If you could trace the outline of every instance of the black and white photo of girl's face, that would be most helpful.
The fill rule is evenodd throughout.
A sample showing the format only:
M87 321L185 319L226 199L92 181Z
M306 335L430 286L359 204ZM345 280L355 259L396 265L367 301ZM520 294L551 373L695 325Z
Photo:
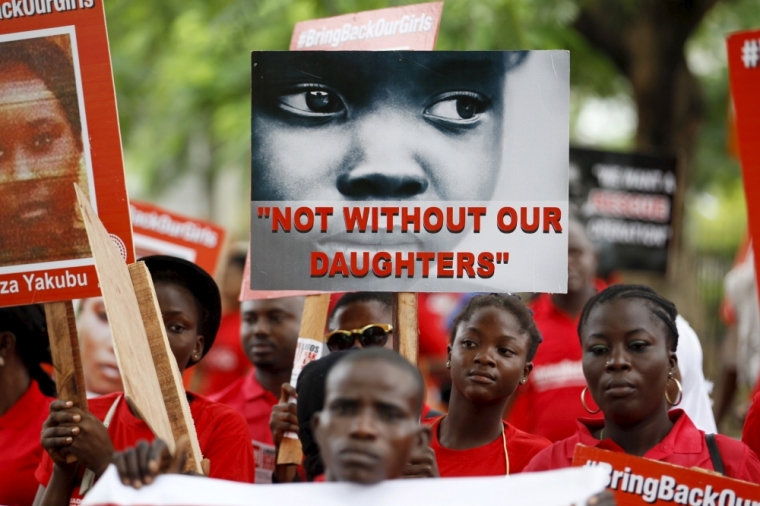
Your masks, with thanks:
M392 200L399 201L486 201L491 199L502 164L505 77L517 53L489 52L254 52L252 56L252 201L337 201Z

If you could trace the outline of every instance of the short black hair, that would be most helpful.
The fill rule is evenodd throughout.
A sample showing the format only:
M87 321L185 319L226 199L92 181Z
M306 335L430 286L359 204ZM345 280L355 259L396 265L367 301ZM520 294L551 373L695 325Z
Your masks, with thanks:
M530 344L526 361L533 361L539 345L543 340L533 318L533 311L524 304L518 295L509 293L478 294L471 298L465 307L455 318L452 324L450 334L450 343L453 344L456 336L458 326L462 323L468 321L478 309L493 307L506 311L517 319L521 330L529 335Z
M406 373L413 378L416 396L415 407L415 414L418 418L421 416L425 393L425 385L420 371L406 359L396 352L383 348L366 348L368 349L357 350L345 355L336 366L331 369L326 378L326 383L335 370L345 366L362 362L371 362L376 363L381 362L392 366Z
M671 351L676 352L678 344L678 332L676 324L678 313L675 304L660 295L650 287L643 285L620 284L610 286L603 290L587 301L582 311L577 330L579 337L582 341L582 332L590 313L595 307L616 299L637 299L642 300L656 318L663 322L667 331L667 336Z
M351 292L345 294L339 298L329 315L328 322L332 322L339 309L355 303L363 303L376 301L388 308L389 312L392 308L392 294L389 292L375 292L363 291L361 292Z
M41 305L27 305L23 306L0 308L0 331L13 333L16 337L15 348L31 378L36 381L42 393L49 397L57 397L55 383L41 367L41 363L52 364L45 312Z

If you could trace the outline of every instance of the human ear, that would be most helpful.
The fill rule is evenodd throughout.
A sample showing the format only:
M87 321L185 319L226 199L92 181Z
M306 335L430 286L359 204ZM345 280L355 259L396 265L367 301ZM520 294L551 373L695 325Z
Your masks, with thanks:
M16 337L14 333L9 331L0 332L0 356L6 359L9 358L16 346Z
M315 412L312 416L310 420L310 425L312 433L317 444L320 449L323 447L322 442L321 418L320 417L321 412Z
M678 379L681 377L680 372L678 365L678 361L676 352L670 351L669 354L669 371L672 375Z
M521 385L526 383L528 378L532 371L534 366L532 361L530 361L525 364L522 377L520 381Z
M452 346L450 343L447 347L447 357L446 368L449 369L450 369L451 365L451 360Z
M193 365L199 362L203 355L204 344L205 340L204 336L200 334L196 336L196 339L191 357L190 363L187 365Z

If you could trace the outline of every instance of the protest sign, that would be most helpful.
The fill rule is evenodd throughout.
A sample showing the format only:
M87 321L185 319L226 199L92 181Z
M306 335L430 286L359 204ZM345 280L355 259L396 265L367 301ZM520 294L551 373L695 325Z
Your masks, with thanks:
M602 470L593 468L567 469L542 473L527 473L504 477L392 480L373 485L364 485L349 483L308 483L280 484L275 487L245 484L222 480L176 475L159 476L155 482L138 490L123 485L114 466L110 466L82 502L82 506L172 506L176 505L201 506L222 505L229 506L270 506L274 504L308 504L312 506L377 506L413 504L417 506L466 505L490 504L494 502L507 500L512 506L561 506L586 504L589 497L603 490L607 475Z
M760 236L760 95L758 91L760 87L760 29L734 34L728 38L728 60L737 134L747 203L750 235L756 239ZM760 272L760 256L755 251L755 272Z
M567 285L567 205L569 54L565 51L465 52L295 52L252 52L252 197L251 254L258 268L251 269L251 287L256 290L363 290L371 280L373 289L398 292L499 290L563 292Z
M177 440L186 436L190 443L190 456L185 469L201 472L201 454L189 405L175 359L171 350L150 274L144 262L133 263L128 266L124 263L103 225L98 218L78 184L76 190L78 202L98 273L113 339L115 353L124 386L124 395L157 437L163 439L174 452Z
M402 6L299 22L295 26L289 50L434 50L443 8L443 2L428 3Z
M666 463L586 446L578 445L574 453L573 466L586 466L604 469L606 474L606 486L614 492L618 506L643 506L658 503L697 506L747 506L760 502L760 486L722 476L715 473L681 467Z
M156 254L176 256L197 264L212 276L216 276L224 245L226 233L223 228L213 223L181 215L152 204L130 200L130 208L133 230L133 237L137 258Z
M98 282L83 223L76 211L76 198L72 183L79 183L126 261L133 262L133 250L124 176L119 128L102 0L0 1L0 201L0 223L0 306L69 300L99 295Z
M572 210L585 221L587 233L596 246L599 253L599 270L605 274L618 269L644 270L665 274L667 268L669 250L679 228L676 218L678 188L677 161L674 156L659 156L634 153L624 153L572 148L570 152L570 205Z

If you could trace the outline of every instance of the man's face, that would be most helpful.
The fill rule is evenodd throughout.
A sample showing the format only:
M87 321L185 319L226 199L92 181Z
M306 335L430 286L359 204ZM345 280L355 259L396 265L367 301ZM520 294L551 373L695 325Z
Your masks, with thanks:
M490 200L501 162L504 78L506 67L502 56L497 53L475 53L465 58L456 53L360 53L326 52L321 54L257 53L260 76L255 70L252 124L252 163L254 180L252 200L323 200L346 201L383 200Z
M596 274L597 266L597 256L593 246L584 229L579 223L571 221L568 230L568 293L579 292L592 285Z
M304 304L304 297L285 298L250 301L244 301L241 306L242 319L241 328L242 347L248 358L255 367L265 370L278 371L292 368Z
M406 372L399 372L398 368L384 362L367 360L354 363L338 364L328 376L324 410L314 415L313 426L315 435L325 465L328 481L346 481L369 484L400 477L413 449L428 443L427 431L419 425L419 394L415 389L415 380Z
M392 317L391 308L378 301L363 301L349 304L337 310L330 323L330 332L338 330L351 330L360 329L371 324L392 324ZM393 351L394 341L394 334L391 332L386 342L384 347ZM358 339L354 341L354 348L362 348Z

